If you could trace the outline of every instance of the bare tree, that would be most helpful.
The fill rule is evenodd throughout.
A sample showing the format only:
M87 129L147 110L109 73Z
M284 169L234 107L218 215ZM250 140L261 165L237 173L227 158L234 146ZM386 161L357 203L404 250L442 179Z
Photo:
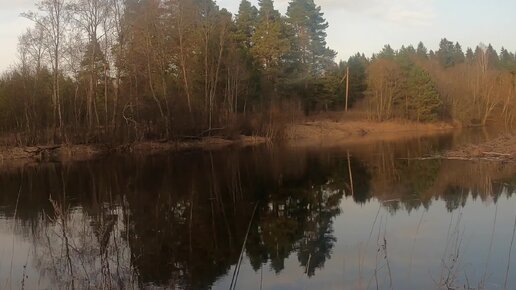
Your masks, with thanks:
M26 78L30 75L32 75L32 82L30 90L26 92L24 110L26 121L26 127L28 135L35 131L36 121L37 116L36 109L36 96L38 92L39 79L47 50L44 41L44 30L39 24L34 27L27 30L24 34L19 37L19 43L18 48L22 62L22 75Z
M183 89L185 92L189 112L192 113L192 102L189 73L189 61L191 48L189 51L189 40L192 41L188 36L194 28L194 10L192 1L186 0L178 0L169 2L169 8L172 12L172 19L177 30L176 37L177 35L177 46L179 50L178 56L180 65L183 84Z
M124 24L122 20L125 9L124 0L110 0L110 11L109 11L111 19L113 43L112 45L113 49L113 61L112 70L115 69L115 81L113 85L114 89L114 94L112 114L112 125L113 129L115 129L118 111L118 105L120 96L121 80L121 73L123 69L123 64L124 60L123 57L125 41L124 34Z
M73 112L73 120L76 131L82 128L82 123L84 102L80 99L81 75L81 63L83 59L85 43L80 30L76 28L72 28L68 34L64 47L64 52L65 66L67 73L74 81L74 90L72 102L74 108L70 110Z
M106 69L106 65L105 61L98 61L106 56L101 56L100 46L100 42L107 37L106 25L106 19L108 16L110 2L106 0L76 0L73 5L78 24L85 32L89 41L88 45L87 56L85 56L88 76L87 107L87 112L88 126L91 129L95 120L97 126L101 125L96 102L97 94L99 73L100 69L105 75Z
M45 31L45 38L47 41L48 49L51 61L52 73L53 73L52 88L53 92L52 94L53 112L54 128L60 128L61 139L64 135L64 127L62 110L61 106L60 83L60 69L62 45L68 22L69 22L69 5L67 0L42 0L36 5L40 13L32 12L24 13L21 15L33 21Z

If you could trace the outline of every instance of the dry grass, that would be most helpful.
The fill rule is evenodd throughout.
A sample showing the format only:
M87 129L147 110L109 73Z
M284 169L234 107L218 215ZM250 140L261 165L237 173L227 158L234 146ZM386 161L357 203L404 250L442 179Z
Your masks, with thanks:
M371 142L383 140L390 141L418 136L438 134L451 131L455 128L452 125L444 123L430 123L426 124L403 121L393 121L379 122L363 120L351 120L347 121L339 120L321 119L293 125L289 127L287 134L290 145L337 145L342 144Z

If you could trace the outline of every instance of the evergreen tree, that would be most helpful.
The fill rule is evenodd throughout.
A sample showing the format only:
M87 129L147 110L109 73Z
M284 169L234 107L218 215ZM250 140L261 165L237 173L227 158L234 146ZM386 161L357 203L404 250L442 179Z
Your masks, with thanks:
M398 55L402 54L406 56L411 56L416 54L416 49L411 45L410 45L406 47L403 44L400 50L399 49Z
M240 4L238 13L235 18L235 27L236 25L235 40L238 42L243 43L246 48L250 49L252 45L252 37L255 31L256 27L258 14L258 10L247 0L243 0Z
M253 48L252 46L251 51L256 60L259 62L266 73L271 73L278 68L283 58L290 50L290 42L286 34L286 28L279 12L274 9L274 5L272 0L259 0L259 7L260 5L257 28L252 38Z
M443 103L434 83L429 73L418 67L414 66L408 75L407 86L409 97L408 96L407 113L407 117L412 120L426 122L438 120L442 107Z
M464 63L465 59L465 56L461 46L458 42L455 43L454 52L454 64L457 64Z
M88 44L85 51L84 56L81 62L81 68L83 74L94 74L97 80L101 79L106 69L107 63L104 56L101 48L98 42L95 41ZM92 52L95 51L95 53Z
M260 73L253 57L251 53L251 49L254 45L253 41L253 37L255 33L258 20L258 11L256 7L251 4L248 0L243 0L240 4L238 13L235 17L234 24L233 39L236 47L238 48L238 56L232 54L230 58L234 61L236 67L244 67L244 74L238 68L236 74L239 78L245 81L246 89L242 93L235 92L235 99L244 94L246 100L250 101L259 99ZM247 104L247 101L241 104L243 110ZM238 103L234 106L238 109Z
M474 62L474 58L475 58L473 50L469 47L468 47L466 51L465 60L468 64L472 64Z
M295 39L295 50L294 54L296 57L295 61L299 63L303 66L302 70L308 75L313 77L322 75L327 67L334 64L332 63L336 53L327 47L326 38L326 31L328 24L324 18L324 14L321 11L321 7L316 5L313 0L293 0L289 5L287 12L287 21L294 33Z
M445 39L442 39L439 45L439 49L436 53L440 63L444 68L450 67L454 65L453 60L453 54L454 48L453 43L444 38Z
M396 53L389 44L386 44L383 48L381 52L377 54L377 58L392 59L396 56Z
M313 0L292 0L288 6L286 21L289 29L292 48L289 54L287 72L290 85L288 86L287 90L296 94L308 103L308 107L316 107L326 108L335 103L336 99L335 90L338 90L339 80L343 77L335 67L334 58L336 54L327 47L326 38L326 30L328 26L320 7L315 4Z
M497 52L493 47L491 44L489 44L486 50L486 54L488 59L489 67L491 68L495 68L499 66L499 57Z
M475 49L474 55L477 60L481 58L484 54L487 47L482 43L478 44Z
M419 58L426 59L428 58L428 51L426 47L424 46L423 42L419 42L418 46L417 47L416 54Z
M413 60L416 53L415 49L411 46L408 47L402 46L403 47L399 50L394 59L398 64L404 72L406 72L410 71L410 70L414 64Z
M350 73L349 90L349 102L351 107L356 101L361 99L365 96L365 92L367 88L367 79L366 70L368 62L364 55L357 53L357 54L349 58L348 63Z
M500 53L500 65L501 67L510 71L515 71L516 69L516 62L514 54L510 52L506 49L503 46Z
M444 68L448 68L458 64L464 62L465 57L461 47L459 43L455 43L448 41L445 37L440 41L439 49L436 53L440 63Z

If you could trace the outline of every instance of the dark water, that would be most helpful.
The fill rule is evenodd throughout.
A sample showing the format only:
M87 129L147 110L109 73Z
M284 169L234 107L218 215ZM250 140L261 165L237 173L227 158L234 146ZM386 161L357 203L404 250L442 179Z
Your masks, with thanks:
M465 142L479 142L485 135L463 134L347 147L290 149L282 148L252 148L214 152L197 152L140 157L112 157L101 160L69 164L47 164L0 169L0 289L110 289L230 289L232 284L240 289L516 289L516 254L512 248L516 214L516 164L503 164L433 160L421 161L407 159L431 154Z

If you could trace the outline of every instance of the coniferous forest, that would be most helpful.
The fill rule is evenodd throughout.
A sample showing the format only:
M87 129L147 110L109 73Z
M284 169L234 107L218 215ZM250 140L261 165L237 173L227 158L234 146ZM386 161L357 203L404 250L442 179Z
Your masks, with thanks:
M446 121L463 125L514 124L516 104L515 89L516 60L513 52L483 44L465 49L458 44L443 38L437 51L428 50L423 43L394 49L389 45L370 57L358 52L346 61L336 62L336 54L326 43L326 31L329 25L315 0L291 0L284 16L276 9L272 0L259 0L257 8L246 0L241 1L238 13L234 15L211 0L39 0L35 11L26 12L21 16L32 20L34 26L19 37L19 60L0 78L0 129L5 143L24 145L60 143L123 143L146 140L174 140L215 135L231 136L239 134L279 137L285 124L301 117L327 111L344 111L346 89L351 110L362 112L371 120L405 119L420 122ZM348 81L344 81L347 68L350 72Z

